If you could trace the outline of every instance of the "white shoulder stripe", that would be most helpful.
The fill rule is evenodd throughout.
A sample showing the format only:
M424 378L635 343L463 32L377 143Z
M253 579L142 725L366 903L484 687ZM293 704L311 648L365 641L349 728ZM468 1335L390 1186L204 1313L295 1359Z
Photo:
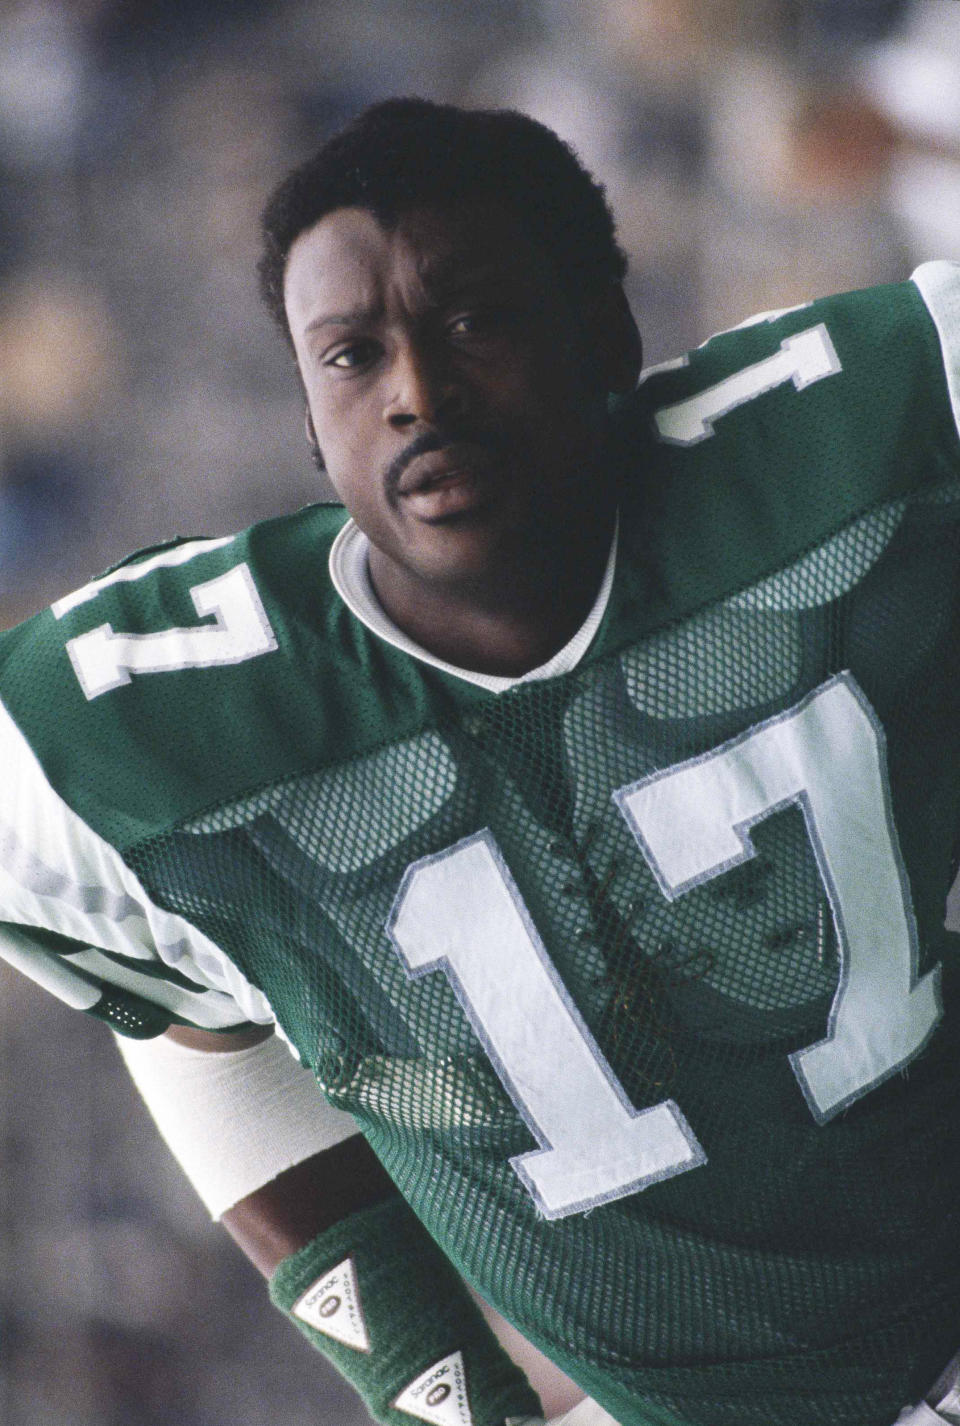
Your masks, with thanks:
M101 991L85 979L76 975L67 962L57 955L42 949L31 940L28 930L7 924L0 926L0 958L72 1008L87 1011L98 1003Z
M131 897L123 893L117 894L101 886L77 884L64 874L47 864L29 850L21 841L13 827L0 822L0 866L19 884L40 896L59 900L91 915L102 915L116 924L141 914L139 904Z
M53 603L50 609L58 620L75 608L94 598L104 589L116 584L139 580L158 568L178 566L203 553L218 549L232 543L236 536L230 536L186 542L161 551L137 563L126 564L72 592Z
M939 335L955 424L960 435L960 263L934 261L923 264L914 272L912 279L919 290L935 324Z
M50 786L36 757L5 708L0 705L0 853L0 920L23 927L22 937L0 937L0 953L25 970L30 926L52 931L79 943L132 958L168 965L196 984L196 992L184 990L149 975L141 976L94 952L89 964L80 957L59 958L37 946L29 951L38 960L32 975L71 1003L89 993L76 988L73 999L61 993L71 960L77 967L73 980L89 987L91 972L108 984L133 989L130 977L135 977L137 993L170 1009L177 995L177 1012L202 1027L219 1028L248 1021L270 1023L275 1017L266 999L228 959L222 950L188 921L157 906L117 852L79 817Z

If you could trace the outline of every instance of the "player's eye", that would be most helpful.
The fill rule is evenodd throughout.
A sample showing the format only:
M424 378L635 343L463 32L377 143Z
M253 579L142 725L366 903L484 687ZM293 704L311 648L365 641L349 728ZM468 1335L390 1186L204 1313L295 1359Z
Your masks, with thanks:
M335 348L324 357L324 365L339 370L353 370L368 363L376 355L376 344L370 341L357 341L344 344Z
M505 324L506 316L504 308L485 306L458 313L448 324L447 329L449 335L456 337L483 337L492 335Z

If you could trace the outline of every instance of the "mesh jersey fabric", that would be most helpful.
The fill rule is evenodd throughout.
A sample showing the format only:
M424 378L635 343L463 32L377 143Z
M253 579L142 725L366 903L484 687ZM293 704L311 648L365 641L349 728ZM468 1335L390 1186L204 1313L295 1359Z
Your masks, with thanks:
M614 419L611 455L622 471L621 554L608 610L594 644L573 672L491 695L378 642L328 590L322 563L344 515L320 506L237 537L149 553L0 639L1 739L40 809L0 806L0 908L11 956L72 978L74 1001L138 1033L156 1033L172 1018L225 1025L273 1016L334 1104L351 1112L399 1187L461 1272L625 1426L887 1426L956 1351L960 1317L959 1149L950 1128L959 1093L956 935L944 928L944 906L958 860L957 540L960 533L960 284L956 268L934 264L909 283L831 299L739 329L652 374Z

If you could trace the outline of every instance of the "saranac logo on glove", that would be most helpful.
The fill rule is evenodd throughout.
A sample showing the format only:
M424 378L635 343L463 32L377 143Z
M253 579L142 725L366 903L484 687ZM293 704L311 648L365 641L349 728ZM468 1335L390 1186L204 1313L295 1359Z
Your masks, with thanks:
M394 1407L434 1426L473 1426L473 1417L470 1409L462 1354L458 1351L444 1358L425 1371L400 1394L393 1403Z

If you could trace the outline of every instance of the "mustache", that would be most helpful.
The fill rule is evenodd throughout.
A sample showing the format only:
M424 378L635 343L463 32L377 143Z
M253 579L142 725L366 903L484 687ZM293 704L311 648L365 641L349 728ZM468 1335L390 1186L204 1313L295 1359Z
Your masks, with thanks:
M506 448L504 438L499 432L491 428L459 428L447 427L425 432L415 438L392 459L384 474L384 486L389 497L395 497L402 474L414 460L423 455L441 451L453 444L469 444L498 454Z

